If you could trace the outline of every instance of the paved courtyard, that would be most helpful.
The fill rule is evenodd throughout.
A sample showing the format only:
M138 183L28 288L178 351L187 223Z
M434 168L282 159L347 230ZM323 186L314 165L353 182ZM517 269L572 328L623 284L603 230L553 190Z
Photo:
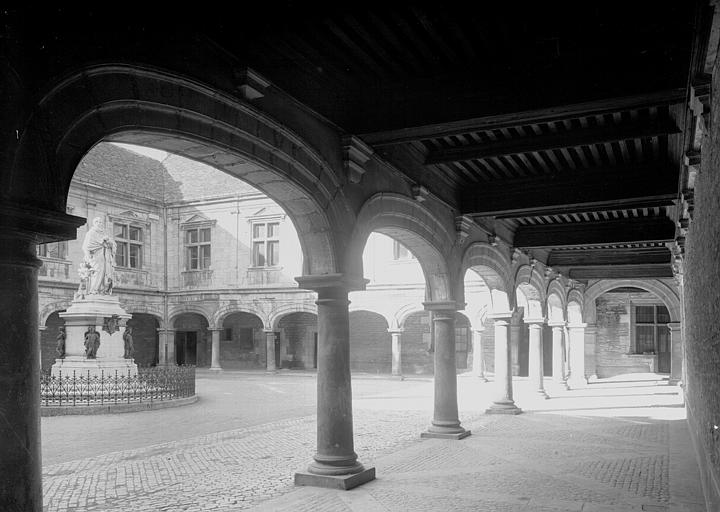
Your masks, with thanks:
M293 472L306 466L315 449L315 375L298 373L271 375L261 373L227 372L217 375L199 371L197 387L201 399L195 404L180 408L138 413L43 418L44 495L46 511L224 511L247 510L280 511L534 511L704 511L692 447L688 440L678 388L648 375L591 384L587 390L554 390L548 381L550 400L537 400L522 380L516 383L516 400L527 413L514 417L484 415L490 401L492 385L463 374L457 379L461 420L474 434L462 441L420 440L419 433L427 427L432 409L432 380L426 378L401 380L357 374L353 381L356 450L362 463L377 467L377 480L348 492L292 486Z

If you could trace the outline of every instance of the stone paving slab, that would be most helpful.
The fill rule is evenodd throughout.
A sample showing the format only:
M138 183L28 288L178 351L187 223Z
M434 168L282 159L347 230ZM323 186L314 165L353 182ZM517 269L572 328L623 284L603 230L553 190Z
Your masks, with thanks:
M376 466L378 479L348 492L291 485L295 471L306 468L315 447L315 417L305 415L186 438L47 465L43 469L46 512L85 511L235 511L246 510L302 512L344 511L355 512L396 511L581 511L585 512L699 510L692 478L671 480L693 462L684 446L679 450L669 442L683 438L684 421L649 417L642 408L606 412L603 405L592 415L592 397L581 398L588 412L560 414L554 411L573 400L572 394L540 403L535 411L516 416L489 416L482 413L483 400L475 400L479 410L461 409L462 424L474 434L463 440L420 439L419 434L429 426L428 410L404 409L397 404L412 404L420 388L391 387L378 380L378 392L354 404L355 448L362 463ZM645 403L673 406L671 396L646 393ZM402 398L402 389L407 389L408 400L399 402L390 398ZM682 505L673 500L673 481L676 495L682 495ZM622 396L613 397L613 405L622 406ZM630 396L629 403L636 403L638 396ZM528 411L530 402L520 404Z

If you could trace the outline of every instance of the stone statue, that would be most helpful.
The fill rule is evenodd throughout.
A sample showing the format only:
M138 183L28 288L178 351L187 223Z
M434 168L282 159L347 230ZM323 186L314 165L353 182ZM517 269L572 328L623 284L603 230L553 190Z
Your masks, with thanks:
M113 274L115 263L116 244L111 234L105 231L104 222L99 216L93 219L93 225L88 231L84 239L82 246L84 254L84 266L87 270L86 294L96 294L108 295L112 293L113 283ZM81 281L83 277L81 267ZM84 284L81 282L81 289Z
M100 334L96 331L94 326L89 326L88 330L85 333L85 339L84 343L86 351L86 358L91 359L95 359L96 357L97 351L100 345Z
M59 332L56 338L57 342L56 348L56 352L61 359L65 357L65 350L66 334L64 325L59 327Z
M132 332L132 327L127 325L124 334L123 332L124 348L124 359L133 359L134 350Z

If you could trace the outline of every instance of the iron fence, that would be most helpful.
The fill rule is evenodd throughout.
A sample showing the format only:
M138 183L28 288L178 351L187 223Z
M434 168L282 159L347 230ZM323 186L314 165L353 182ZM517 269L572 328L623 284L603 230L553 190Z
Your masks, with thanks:
M116 371L107 376L103 371L100 375L80 374L64 375L60 373L56 376L45 373L41 373L41 406L83 406L164 401L193 396L195 392L195 366L187 366L138 368L138 375L126 374Z

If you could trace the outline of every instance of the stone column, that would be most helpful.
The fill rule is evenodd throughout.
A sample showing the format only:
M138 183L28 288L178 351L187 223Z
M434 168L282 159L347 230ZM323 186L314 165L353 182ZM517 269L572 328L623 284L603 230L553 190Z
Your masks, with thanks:
M158 336L158 366L166 366L167 364L166 352L167 338L167 330L163 328L157 328Z
M529 332L529 352L528 357L530 389L536 392L539 397L546 399L548 398L544 388L543 375L543 340L542 333L545 320L541 318L535 319L525 319L525 323L528 324Z
M223 329L217 328L209 329L211 333L211 363L210 370L217 371L223 370L220 363L220 334Z
M40 412L40 366L38 316L38 269L41 263L35 256L36 246L31 239L14 235L7 231L0 231L0 331L0 353L2 357L0 368L0 409L2 415L0 429L0 510L42 512Z
M435 344L434 359L434 409L433 418L430 426L426 432L421 433L421 437L428 438L463 439L471 434L461 426L458 413L457 394L457 382L455 336L455 315L457 308L457 303L449 301L424 303L425 309L433 312L432 320Z
M396 329L387 329L391 336L392 365L391 368L392 375L402 378L402 352L401 337L403 329L398 328Z
M564 389L568 389L565 376L563 337L565 322L554 323L556 322L548 324L552 327L552 338L553 358L552 365L553 377L552 379L555 384Z
M176 329L166 329L166 366L176 366L177 364L175 345L175 337Z
M496 396L491 407L486 410L486 414L520 414L522 411L514 403L513 396L510 346L508 328L512 313L508 312L489 315L494 321L495 365L495 388Z
M571 369L568 384L572 389L586 387L587 381L585 374L585 331L587 324L582 323L580 324L570 324L567 326L569 337L568 343L570 347L570 367Z
M671 369L669 383L674 385L681 381L684 382L682 370L683 360L683 350L681 326L681 322L670 322L668 326L670 333L671 363Z
M509 330L509 339L511 359L510 358L511 370L511 375L516 376L520 376L519 351L519 347L522 334L522 330L523 326L520 319L515 316L514 315L510 321Z
M597 363L596 356L597 334L597 325L593 324L587 323L585 328L583 345L584 349L584 364L583 368L584 376L587 382L590 377L597 378Z
M270 372L274 372L278 369L276 367L275 354L275 342L276 336L275 331L271 330L265 330L266 340L266 371Z
M349 278L341 274L327 274L315 276L305 276L297 278L300 288L317 291L318 327L317 372L317 452L306 472L295 473L295 484L344 489L349 489L375 479L375 468L366 468L358 462L354 451L351 380L349 357L349 330L348 291L364 289L365 280Z
M483 329L474 329L472 342L473 344L473 366L472 373L482 382L487 382L487 379L485 375L485 367L483 351L482 337Z

